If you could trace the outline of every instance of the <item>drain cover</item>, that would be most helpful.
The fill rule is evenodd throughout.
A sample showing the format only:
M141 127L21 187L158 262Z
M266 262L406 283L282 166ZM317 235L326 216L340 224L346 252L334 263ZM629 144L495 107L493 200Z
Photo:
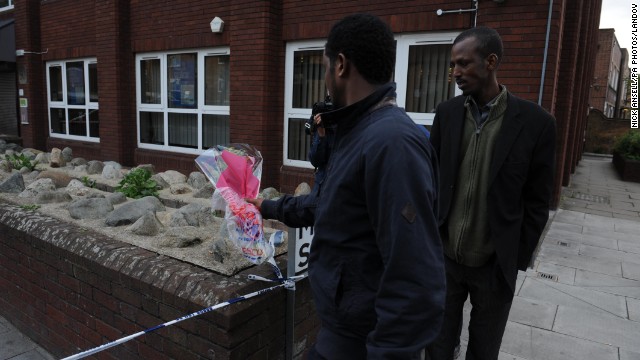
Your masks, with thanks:
M605 196L602 196L589 194L578 192L572 192L571 194L571 198L597 203L604 204L608 204L609 202L609 198Z
M541 272L537 272L537 277L548 280L555 281L557 282L558 280L557 275L550 274Z

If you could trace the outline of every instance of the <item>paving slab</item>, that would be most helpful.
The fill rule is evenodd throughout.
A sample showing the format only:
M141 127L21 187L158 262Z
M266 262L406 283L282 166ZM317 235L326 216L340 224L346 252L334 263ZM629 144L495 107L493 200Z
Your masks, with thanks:
M604 259L612 261L625 262L629 262L633 263L640 264L640 258L637 254L624 251L609 249L587 245L581 245L579 249L579 255L583 256L590 257L597 259Z
M597 291L639 299L640 299L640 281L605 275L577 269L575 281L575 285Z
M539 328L550 330L552 329L556 312L558 306L544 301L527 299L523 297L515 297L513 301L509 316L509 320L523 325L527 325Z
M603 313L612 317L627 319L627 309L624 297L587 288L562 284L553 281L531 278L527 278L524 283L518 296L537 301L543 301L548 303L561 305L587 311Z
M611 275L622 275L622 269L619 261L614 261L603 259L595 259L575 254L566 253L567 251L548 248L544 248L538 253L539 260L555 264L560 265Z
M584 224L585 214L581 212L573 211L569 210L559 209L556 213L553 219L553 222L565 223L577 225L581 226Z
M629 316L629 319L633 321L640 322L640 299L636 299L628 297L627 299L626 297Z
M531 360L583 360L587 359L610 360L618 360L618 348L614 346L610 346L578 338L556 333L546 330L510 322L508 322L501 352L510 354L517 359L519 358Z
M640 360L640 353L626 350L621 348L620 351L620 360Z
M609 344L636 352L640 352L640 343L639 339L640 329L640 323L626 319L614 317L601 312L588 312L578 308L560 305L558 309L553 329L553 331L583 339L589 340L603 344ZM585 357L585 359L598 359L598 357Z
M629 262L622 262L622 271L623 277L629 279L640 280L640 264Z

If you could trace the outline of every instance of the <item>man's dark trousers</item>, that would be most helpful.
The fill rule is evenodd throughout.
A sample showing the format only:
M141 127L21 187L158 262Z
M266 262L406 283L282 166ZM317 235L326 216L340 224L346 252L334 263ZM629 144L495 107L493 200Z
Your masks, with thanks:
M498 358L502 338L506 325L513 297L513 292L501 276L496 279L496 257L494 256L484 265L480 267L470 267L459 264L445 256L445 260L447 287L447 295L444 322L439 336L428 348L428 360L451 360L459 337L464 304L469 294L472 308L469 326L469 339L466 356L466 360L494 360Z

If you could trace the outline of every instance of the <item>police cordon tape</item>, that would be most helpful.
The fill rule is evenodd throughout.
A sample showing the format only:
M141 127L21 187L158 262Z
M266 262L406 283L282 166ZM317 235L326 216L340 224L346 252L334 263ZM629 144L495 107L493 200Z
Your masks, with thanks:
M237 297L222 303L217 304L179 318L147 329L139 332L113 341L68 357L61 360L72 360L81 359L129 341L135 338L162 328L170 326L182 321L225 307L229 305L249 299L253 297L267 293L282 287L289 290L295 290L295 282L303 279L307 275L300 275L291 277L283 280L280 276L278 280L269 279L256 275L248 275L249 279L271 282L281 282L280 284Z

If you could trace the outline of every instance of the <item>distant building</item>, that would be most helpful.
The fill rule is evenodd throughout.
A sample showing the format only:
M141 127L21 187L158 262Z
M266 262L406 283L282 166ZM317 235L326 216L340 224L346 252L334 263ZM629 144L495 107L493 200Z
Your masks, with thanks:
M591 85L590 97L589 102L591 108L601 110L605 116L612 118L622 118L628 116L627 91L627 82L630 72L628 65L629 55L627 49L621 48L616 38L614 29L599 29L598 34L598 43L595 68Z
M24 50L16 58L16 90L29 106L22 109L18 131L25 146L45 150L70 146L76 156L99 160L115 160L126 166L150 163L159 171L170 169L187 172L195 170L194 157L212 145L230 142L250 143L260 149L265 160L261 184L291 193L301 181L313 181L313 170L306 157L311 139L303 131L304 120L310 116L312 104L324 98L322 59L324 40L333 23L350 13L364 11L377 15L390 24L397 41L397 62L394 78L398 86L398 105L405 108L416 123L430 126L437 104L460 93L449 77L449 53L456 34L477 24L495 28L504 38L505 56L500 66L499 81L515 94L542 105L558 119L557 172L553 206L557 205L562 184L567 185L581 154L596 47L601 0L478 0L382 0L327 2L320 0L184 0L168 1L146 0L54 0L0 1L0 20L15 19L15 49Z

